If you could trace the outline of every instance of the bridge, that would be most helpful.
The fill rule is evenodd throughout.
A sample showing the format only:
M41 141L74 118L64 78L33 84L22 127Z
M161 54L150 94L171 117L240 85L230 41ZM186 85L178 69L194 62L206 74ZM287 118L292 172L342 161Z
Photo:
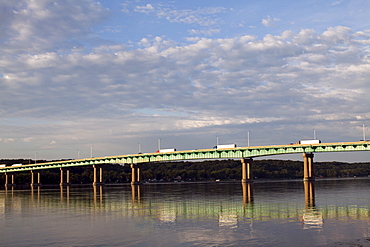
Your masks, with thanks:
M206 159L241 159L242 169L242 182L253 182L253 177L252 172L253 158L257 157L287 154L293 154L302 153L304 164L304 175L303 179L306 181L311 181L315 179L313 161L314 153L327 152L341 152L370 151L370 141L362 141L358 142L345 142L306 144L273 145L214 149L209 149L189 150L168 152L144 153L79 159L33 164L2 167L0 173L5 174L5 186L14 186L14 174L18 172L30 171L31 175L31 186L36 186L40 185L40 170L51 169L60 169L61 174L60 179L60 185L69 185L69 167L90 166L94 167L94 178L93 185L103 184L103 166L106 164L130 164L132 171L132 184L140 184L142 181L141 169L145 163L171 161ZM35 183L34 176L35 172L37 175L37 183ZM11 184L8 177L11 176ZM66 176L64 174L65 170Z

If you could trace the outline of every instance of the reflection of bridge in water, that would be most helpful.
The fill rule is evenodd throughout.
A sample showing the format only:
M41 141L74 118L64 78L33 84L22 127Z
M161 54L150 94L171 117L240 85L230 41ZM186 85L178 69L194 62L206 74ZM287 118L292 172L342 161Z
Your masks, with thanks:
M304 185L304 201L286 201L282 203L263 203L255 202L253 192L254 185L249 183L242 183L242 197L234 197L230 200L222 200L216 195L207 195L206 199L199 197L182 198L181 202L160 195L145 197L146 191L151 186L132 185L128 191L126 185L124 190L118 190L119 194L110 195L103 186L93 186L90 196L83 199L75 194L75 187L72 191L69 186L61 186L59 197L53 196L52 200L43 200L44 195L43 188L38 187L31 190L27 207L64 208L64 207L73 208L75 212L88 213L115 212L115 217L123 217L127 218L140 217L145 219L176 223L176 221L186 219L210 219L217 220L220 226L237 226L238 222L267 221L274 219L281 219L291 222L301 221L304 228L321 228L323 224L323 219L345 219L370 220L369 208L355 205L338 207L329 205L323 206L315 206L315 183L307 181ZM25 198L24 191L21 197L14 188L9 188L0 199L0 210L6 212L22 213ZM52 194L45 191L49 197Z

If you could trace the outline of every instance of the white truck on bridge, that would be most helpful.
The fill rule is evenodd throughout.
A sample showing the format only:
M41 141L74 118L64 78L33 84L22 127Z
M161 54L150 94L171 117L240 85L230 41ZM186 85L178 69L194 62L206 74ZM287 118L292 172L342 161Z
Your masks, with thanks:
M10 166L15 167L22 166L24 164L19 163L21 164L13 164Z
M317 144L321 143L321 140L300 140L302 141L298 141L297 144Z
M161 149L155 152L158 153L165 153L170 152L174 152L177 150L174 148L170 148L166 149Z
M222 145L218 145L214 146L214 149L220 149L231 148L235 148L238 146L235 144L220 144Z

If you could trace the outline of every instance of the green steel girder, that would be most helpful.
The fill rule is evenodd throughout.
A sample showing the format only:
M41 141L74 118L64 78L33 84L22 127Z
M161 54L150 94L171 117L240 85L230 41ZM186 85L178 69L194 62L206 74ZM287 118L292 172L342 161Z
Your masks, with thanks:
M304 144L282 145L261 146L243 147L224 149L208 149L196 150L178 151L166 153L151 153L124 155L83 159L62 161L10 167L6 167L0 168L0 173L8 173L48 169L63 168L104 164L114 164L121 163L128 164L145 163L167 161L189 160L202 159L224 159L247 158L275 155L301 153L337 152L370 151L370 141L362 141L360 142L321 143L319 144Z

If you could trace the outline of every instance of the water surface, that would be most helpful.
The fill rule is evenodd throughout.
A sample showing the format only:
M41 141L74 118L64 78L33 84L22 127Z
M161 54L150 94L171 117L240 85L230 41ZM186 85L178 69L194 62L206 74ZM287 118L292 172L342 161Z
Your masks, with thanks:
M322 180L306 184L301 181L256 182L252 185L237 183L193 183L147 184L140 186L125 185L74 187L45 187L30 189L10 189L0 191L0 234L2 246L224 246L370 246L370 179L360 179Z

